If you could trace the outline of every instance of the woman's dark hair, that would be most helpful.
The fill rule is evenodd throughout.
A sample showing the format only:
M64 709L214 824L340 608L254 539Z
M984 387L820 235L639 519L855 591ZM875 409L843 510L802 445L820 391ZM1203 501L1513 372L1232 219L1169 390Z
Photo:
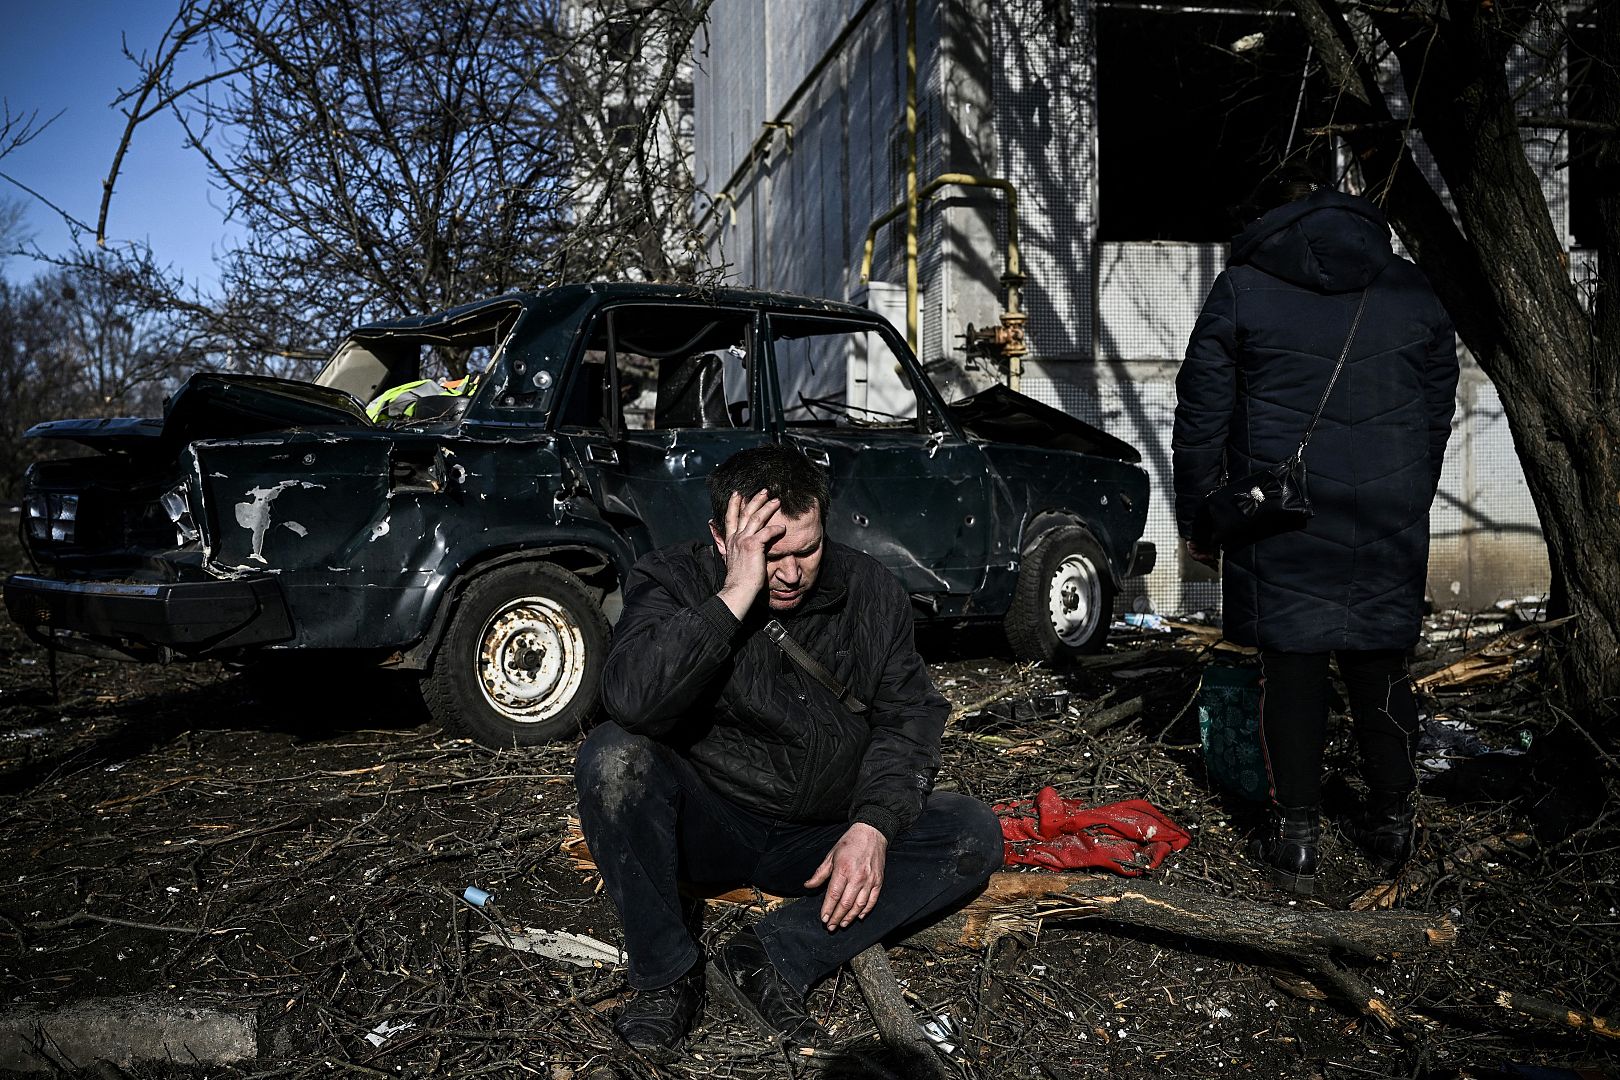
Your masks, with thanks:
M716 528L725 532L727 507L731 493L740 493L745 501L761 490L780 500L780 511L791 517L799 517L814 509L818 510L820 519L825 522L828 507L829 489L827 474L796 449L778 444L765 444L735 453L715 468L708 481L712 516Z
M1239 227L1278 206L1304 198L1321 187L1329 186L1315 170L1301 163L1291 162L1273 170L1260 180L1242 205L1236 208Z

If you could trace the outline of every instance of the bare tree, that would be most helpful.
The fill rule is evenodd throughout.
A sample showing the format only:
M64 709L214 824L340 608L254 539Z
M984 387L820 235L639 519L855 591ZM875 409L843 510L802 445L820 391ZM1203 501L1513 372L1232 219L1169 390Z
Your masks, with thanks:
M182 321L169 312L153 310L119 288L115 277L103 273L57 270L20 285L0 279L0 397L7 405L0 413L0 493L13 494L24 464L48 448L22 445L22 434L36 422L70 416L89 417L156 414L182 376L203 360L190 348Z
M679 96L691 41L710 0L522 0L509 4L454 0L428 5L415 0L185 0L155 50L135 55L140 81L120 99L129 121L114 160L96 232L105 241L117 173L141 126L164 111L178 118L248 236L223 262L223 298L198 299L139 248L120 249L115 269L129 286L191 313L200 330L240 365L285 369L320 353L318 347L355 321L415 314L561 278L691 276L679 263L690 192Z
M554 264L557 276L689 281L707 277L706 246L695 232L692 208L699 193L691 171L691 79L693 39L703 24L713 0L574 0L567 4L559 45L561 88L569 104L569 150L575 214Z
M156 51L136 57L141 82L123 98L129 121L113 170L142 124L166 109L179 120L248 237L224 262L223 282L230 304L215 304L223 339L270 356L306 347L358 320L426 312L533 282L556 236L565 191L552 49L556 12L552 0L492 5L477 0L340 2L336 0L186 0ZM277 339L290 319L315 329L314 342ZM97 234L104 237L109 205L104 203ZM202 75L181 75L206 62Z
M13 114L9 101L0 101L0 161L38 136L56 117L40 122L37 111L26 114ZM28 238L23 222L25 205L14 199L0 199L0 262L10 255L19 253ZM35 198L43 198L5 172L0 171L0 179Z
M1384 205L1399 236L1432 280L1466 343L1500 393L1548 545L1557 611L1577 615L1563 660L1564 686L1578 711L1612 713L1620 699L1620 561L1612 557L1620 527L1620 144L1620 5L1604 2L1574 8L1574 17L1595 24L1595 50L1572 45L1565 32L1572 5L1552 0L1409 0L1372 5L1342 0L1288 0L1308 30L1334 121L1324 132L1346 140L1372 196ZM1591 140L1600 236L1597 276L1584 289L1575 281L1520 129L1579 130ZM1589 95L1590 116L1546 115L1546 105L1562 106L1565 72L1575 72ZM1431 155L1444 187L1430 180L1414 153L1414 131ZM1397 87L1380 77L1398 67Z

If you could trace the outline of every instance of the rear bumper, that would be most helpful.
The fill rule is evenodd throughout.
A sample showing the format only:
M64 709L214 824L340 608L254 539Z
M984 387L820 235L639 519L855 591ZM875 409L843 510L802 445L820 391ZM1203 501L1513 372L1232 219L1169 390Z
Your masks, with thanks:
M164 659L174 654L195 656L287 640L293 636L291 621L279 586L271 577L159 584L134 584L59 580L18 573L5 582L5 604L12 619L37 642L73 651L117 654L145 659Z

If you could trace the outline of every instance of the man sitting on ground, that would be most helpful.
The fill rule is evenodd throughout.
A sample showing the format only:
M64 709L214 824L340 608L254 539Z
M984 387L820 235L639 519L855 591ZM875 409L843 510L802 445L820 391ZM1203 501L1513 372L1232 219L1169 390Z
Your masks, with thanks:
M643 557L626 580L624 608L603 676L603 704L611 720L591 731L575 766L582 828L623 926L630 984L638 991L614 1026L627 1043L661 1061L676 1056L705 998L705 960L688 929L676 882L737 883L799 898L731 937L714 956L720 987L749 1018L796 1046L813 1045L820 1032L804 1007L807 991L841 964L903 928L916 928L976 891L1001 862L1002 834L994 813L976 799L932 790L947 709L914 645L910 600L899 582L870 557L826 540L827 477L795 449L766 444L722 462L710 478L712 542L674 546Z

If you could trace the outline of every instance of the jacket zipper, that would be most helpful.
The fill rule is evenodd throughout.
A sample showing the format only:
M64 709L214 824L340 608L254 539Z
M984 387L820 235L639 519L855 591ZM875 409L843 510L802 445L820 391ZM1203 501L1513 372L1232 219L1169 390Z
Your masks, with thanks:
M809 743L798 792L789 808L787 819L791 821L800 819L812 790L811 780L819 772L822 743L821 724L812 718L809 727ZM797 698L805 709L808 718L808 693L801 674L795 667L791 673L799 690Z

